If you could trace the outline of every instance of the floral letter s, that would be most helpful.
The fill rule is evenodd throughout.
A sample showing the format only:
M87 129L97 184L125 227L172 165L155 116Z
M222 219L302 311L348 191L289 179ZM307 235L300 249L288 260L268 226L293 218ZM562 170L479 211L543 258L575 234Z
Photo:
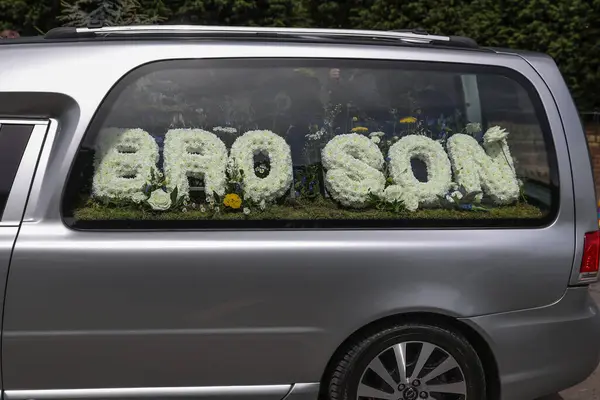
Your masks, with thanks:
M325 183L328 191L334 199L346 206L358 208L365 206L370 192L378 196L383 193L385 178L381 171L384 161L380 150L368 137L356 134L343 134L335 137L326 144L322 151L323 164L327 172L325 178Z

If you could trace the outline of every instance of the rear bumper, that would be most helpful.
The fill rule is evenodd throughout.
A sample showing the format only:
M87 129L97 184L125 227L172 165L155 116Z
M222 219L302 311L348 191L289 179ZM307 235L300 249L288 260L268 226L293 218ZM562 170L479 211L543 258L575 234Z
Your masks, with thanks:
M549 306L534 309L475 317L463 320L481 333L487 340L496 359L500 376L501 396L502 400L532 400L570 387L584 380L594 371L600 360L600 316L598 308L586 287L568 288L561 300Z

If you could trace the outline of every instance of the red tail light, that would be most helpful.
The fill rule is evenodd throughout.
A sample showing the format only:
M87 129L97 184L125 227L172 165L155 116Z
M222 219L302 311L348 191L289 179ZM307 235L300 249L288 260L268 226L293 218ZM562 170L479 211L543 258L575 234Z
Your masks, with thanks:
M586 233L584 241L584 249L582 263L580 269L579 279L584 280L597 279L599 270L600 258L600 231Z

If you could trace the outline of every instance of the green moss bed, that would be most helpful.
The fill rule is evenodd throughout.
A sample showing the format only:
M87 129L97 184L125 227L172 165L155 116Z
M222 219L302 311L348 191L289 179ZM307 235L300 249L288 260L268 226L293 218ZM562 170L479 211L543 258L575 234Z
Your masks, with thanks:
M223 210L218 213L212 211L202 212L198 209L190 208L186 212L176 211L159 212L131 207L113 207L90 203L73 211L74 220L85 221L130 220L275 220L346 220L435 219L447 220L458 219L538 219L544 216L543 211L532 205L521 203L511 206L491 208L487 211L468 211L449 209L421 209L414 212L404 211L397 213L374 209L353 210L341 208L333 201L322 198L314 201L292 202L281 205L274 205L263 211L252 209L250 215L244 215L241 210L235 211Z

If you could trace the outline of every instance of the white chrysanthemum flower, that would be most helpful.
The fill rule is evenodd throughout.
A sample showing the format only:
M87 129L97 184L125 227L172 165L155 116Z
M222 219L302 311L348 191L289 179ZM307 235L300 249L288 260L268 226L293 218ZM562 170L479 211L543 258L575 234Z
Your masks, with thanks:
M373 143L378 144L382 141L381 140L378 136L374 136L369 139L373 142Z
M385 133L380 131L374 131L376 132L371 132L369 135L369 137L373 138L374 137L380 137L378 138L385 136Z
M321 139L325 133L325 132L324 128L322 128L317 131L313 133L310 133L304 136L309 140L312 141L316 141Z
M143 189L150 183L152 170L155 170L159 157L159 150L156 141L146 131L139 129L128 129L108 128L101 131L95 146L95 158L94 162L95 170L92 183L92 195L97 198L112 200L128 200L138 203L146 199Z
M243 214L245 215L249 215L251 212L250 208L245 207L244 209L243 207Z
M452 197L454 198L461 199L463 198L463 194L459 191L453 191L451 194Z
M509 133L504 129L498 126L494 126L494 127L489 128L486 132L483 137L484 139L484 143L490 143L499 142L506 139Z
M226 182L225 170L227 162L227 150L225 144L213 133L199 129L175 129L167 131L164 144L164 168L167 181L167 186L170 191L177 187L178 197L187 199L189 195L189 185L188 178L191 177L204 180L204 187L207 199L212 199L214 193L220 195L224 194Z
M458 199L459 200L463 198L463 194L459 191L454 191L446 195L446 200L451 203L456 203Z
M147 201L151 208L155 210L162 211L168 210L171 205L171 200L170 195L161 189L153 191Z
M262 200L273 201L283 196L292 184L293 176L291 153L291 149L283 138L270 131L257 131L248 131L236 139L231 148L231 159L235 159L238 167L244 171L244 195L250 200L258 203ZM270 169L268 175L263 178L258 177L254 170L254 156L261 153L269 157L270 163Z
M232 127L225 127L217 126L213 128L213 132L216 133L224 133L233 134L237 133L237 129Z
M206 212L206 208L205 207L201 205L199 209L201 213L202 211L202 213Z
M343 134L335 137L325 145L322 151L323 166L326 170L325 183L328 191L334 199L346 206L359 208L365 206L370 192L375 195L382 195L385 183L385 177L381 171L384 163L383 156L375 143L367 137L359 134Z
M395 184L407 191L414 193L420 205L432 206L438 202L439 196L443 196L449 191L452 180L451 164L441 144L423 135L409 135L402 138L389 149L390 167L390 174ZM411 163L412 158L417 158L424 162L427 168L428 178L426 182L421 182L415 177Z
M465 128L465 130L467 133L472 135L477 133L481 132L481 124L479 123L468 123Z
M142 203L147 200L147 196L142 192L136 192L138 193L134 193L131 197L131 199L134 203L138 204Z
M259 206L260 210L264 211L266 208L266 204L265 200L261 200L259 204Z

